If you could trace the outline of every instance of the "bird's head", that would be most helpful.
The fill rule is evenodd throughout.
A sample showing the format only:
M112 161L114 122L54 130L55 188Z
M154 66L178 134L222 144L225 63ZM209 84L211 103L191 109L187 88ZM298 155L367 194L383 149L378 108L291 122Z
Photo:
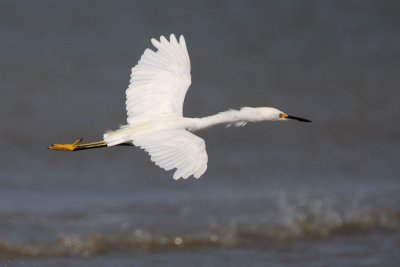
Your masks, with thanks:
M303 122L311 122L311 120L295 116L289 115L275 108L267 107L260 107L256 109L260 112L263 120L277 121L292 120L297 120Z

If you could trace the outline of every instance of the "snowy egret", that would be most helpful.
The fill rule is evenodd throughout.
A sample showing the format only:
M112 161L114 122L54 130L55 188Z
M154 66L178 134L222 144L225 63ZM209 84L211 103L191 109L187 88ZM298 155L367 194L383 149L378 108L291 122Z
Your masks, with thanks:
M126 92L127 125L121 126L119 130L105 132L103 141L81 144L81 138L71 144L52 144L48 149L66 151L72 151L102 147L110 147L120 145L136 145L149 153L153 162L160 167L168 171L176 168L173 179L186 178L192 175L197 179L206 171L208 159L204 140L192 133L202 129L221 124L243 126L248 122L271 121L284 121L289 119L307 122L312 121L302 118L288 115L280 110L270 107L244 107L239 110L230 110L221 112L211 116L200 118L191 118L183 117L182 112L185 95L191 83L190 61L184 37L180 35L179 42L173 33L169 40L162 36L159 41L155 39L150 40L157 50L146 49L139 62L132 70L130 84Z

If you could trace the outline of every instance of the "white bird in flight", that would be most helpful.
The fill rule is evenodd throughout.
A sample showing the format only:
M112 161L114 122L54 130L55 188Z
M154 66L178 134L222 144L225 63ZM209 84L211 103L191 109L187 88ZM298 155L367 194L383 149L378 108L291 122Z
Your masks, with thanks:
M204 140L193 133L199 130L222 124L238 126L243 126L248 122L271 121L284 121L290 119L306 122L312 122L303 118L291 116L277 109L270 107L244 107L239 110L230 110L221 112L214 115L201 118L184 118L182 112L185 95L191 83L191 65L184 37L180 35L179 42L173 33L169 40L161 36L159 41L155 39L150 40L157 50L146 49L138 63L132 70L130 84L126 92L127 125L121 126L119 130L105 132L103 141L81 144L81 138L70 144L52 144L48 149L66 151L72 151L102 147L110 147L120 145L133 145L141 148L150 154L152 162L167 171L176 169L173 179L186 178L192 175L197 178L203 175L207 168L208 157Z

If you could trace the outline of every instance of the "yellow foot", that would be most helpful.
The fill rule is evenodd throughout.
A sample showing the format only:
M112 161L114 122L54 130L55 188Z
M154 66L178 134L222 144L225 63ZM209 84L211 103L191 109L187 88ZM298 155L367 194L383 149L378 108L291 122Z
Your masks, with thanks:
M70 144L53 144L47 148L53 150L66 151L73 151L77 149L79 144L82 140L82 138L78 138L74 143Z

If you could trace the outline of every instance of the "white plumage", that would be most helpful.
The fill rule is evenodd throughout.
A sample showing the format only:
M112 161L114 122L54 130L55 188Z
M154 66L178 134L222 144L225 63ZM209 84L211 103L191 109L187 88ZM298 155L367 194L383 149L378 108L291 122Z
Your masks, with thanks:
M183 104L185 95L191 83L190 66L190 61L185 42L184 37L180 37L178 42L174 34L170 36L170 43L165 37L161 36L160 42L152 38L152 44L159 50L156 52L146 49L139 62L132 70L130 85L126 92L127 99L126 102L126 107L128 115L128 123L132 124L136 117L142 115L171 113L182 117Z
M192 175L198 179L207 169L208 158L205 148L205 143L203 139L185 130L179 122L182 117L183 104L186 93L191 83L190 66L190 61L184 37L180 36L179 40L172 34L169 41L162 35L159 41L152 39L152 44L159 50L155 52L147 48L138 63L132 70L130 85L126 91L126 107L128 116L127 120L129 125L122 128L121 130L105 134L104 139L109 146L127 142L131 142L135 145L140 147L150 154L152 162L166 170L176 169L173 179L186 178Z
M244 107L239 110L229 110L203 118L184 118L182 112L184 99L191 82L190 61L184 37L180 35L179 42L173 33L168 41L163 35L159 41L155 39L151 40L157 51L146 49L138 63L132 70L130 85L126 91L126 107L128 116L127 120L128 124L115 131L111 131L104 134L104 140L108 147L126 143L130 143L143 149L150 154L152 161L161 168L168 170L176 169L173 179L186 178L192 175L197 179L206 171L208 159L204 140L190 132L192 132L219 124L243 126L248 122L256 122L266 120L275 121L279 120L296 119L302 121L308 120L288 115L274 108L263 107L257 108ZM52 149L64 150L62 145L57 148L53 145ZM79 147L84 148L85 144Z
M136 137L134 141L135 145L139 146L149 153L153 162L160 167L168 171L175 168L177 169L173 177L175 179L181 178L186 178L192 175L196 178L198 178L206 171L208 158L205 148L205 143L203 139L183 129L163 129L161 130L154 130Z

